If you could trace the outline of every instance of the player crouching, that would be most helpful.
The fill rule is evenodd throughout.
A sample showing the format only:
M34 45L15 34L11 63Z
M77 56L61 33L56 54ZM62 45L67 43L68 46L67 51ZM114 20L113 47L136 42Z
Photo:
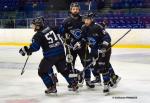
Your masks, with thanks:
M19 53L24 56L25 55L31 55L33 51L34 52L38 51L40 48L41 47L43 52L43 56L44 56L39 65L38 73L46 87L47 87L47 90L45 92L46 94L57 93L56 84L57 80L56 77L53 72L53 68L51 67L55 66L58 72L60 72L62 75L66 80L72 89L73 91L77 91L78 88L77 83L74 78L69 78L69 69L65 67L67 66L64 64L66 64L65 53L63 45L61 41L58 36L58 31L60 31L56 28L49 27L45 27L44 19L41 17L33 19L32 23L32 27L36 33L35 34L32 39L32 42L29 47L25 46L19 50Z

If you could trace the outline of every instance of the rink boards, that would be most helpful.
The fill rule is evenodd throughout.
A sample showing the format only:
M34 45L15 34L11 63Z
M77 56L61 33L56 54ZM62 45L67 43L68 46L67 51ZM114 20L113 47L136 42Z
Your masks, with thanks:
M8 46L16 46L29 45L31 41L32 36L34 35L34 31L31 29L0 29L0 45L6 46L10 45ZM150 29L132 29L130 33L129 31L129 35L128 33L118 44L113 47L122 48L150 48ZM108 32L112 38L112 44L116 41L130 29L107 29Z

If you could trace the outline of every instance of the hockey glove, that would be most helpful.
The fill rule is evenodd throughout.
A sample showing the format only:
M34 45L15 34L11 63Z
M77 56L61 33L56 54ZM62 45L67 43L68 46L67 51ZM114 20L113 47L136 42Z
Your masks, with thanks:
M81 43L80 42L76 42L73 48L73 50L76 50L81 48Z
M101 54L105 54L106 52L106 48L102 48L98 50L98 53Z
M103 41L102 45L101 46L98 51L99 55L103 57L105 57L105 52L106 54L109 43L107 41Z
M27 53L28 56L32 54L32 52L30 52L28 47L26 46L22 47L19 51L19 53L23 56L25 56Z

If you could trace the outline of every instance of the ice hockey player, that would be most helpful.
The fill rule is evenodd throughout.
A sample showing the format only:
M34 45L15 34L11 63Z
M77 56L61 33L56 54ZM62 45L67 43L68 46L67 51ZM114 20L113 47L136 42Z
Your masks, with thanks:
M115 74L114 70L111 64L110 63L107 65L109 69L109 74L111 78L111 81L113 85L111 86L115 88L116 87L118 82L120 81L121 77L119 77L119 76ZM92 71L95 77L95 80L92 81L92 83L100 83L101 80L100 75L100 74L93 70L94 71ZM104 31L106 27L107 27L108 23L105 19L103 22L99 23L99 25ZM110 55L111 55L111 54L110 53Z
M38 73L47 88L47 89L45 92L46 94L57 93L56 84L56 78L54 75L52 66L56 66L57 71L60 72L69 84L73 91L76 91L78 88L77 83L78 82L73 79L75 78L69 78L69 69L63 64L66 64L65 54L64 47L61 41L58 36L58 32L57 28L46 27L45 24L43 17L39 17L34 19L33 19L32 23L32 27L36 33L35 34L32 39L32 42L30 46L29 47L25 46L20 49L19 52L22 56L27 55L31 55L33 51L34 52L38 51L40 48L41 47L43 51L43 56L44 56L39 65Z
M72 67L74 68L75 63L76 59L76 58L78 55L80 59L83 66L84 67L86 66L86 62L85 61L89 54L89 51L86 45L86 44L80 42L81 38L81 28L83 24L82 17L79 13L80 13L80 8L79 4L75 2L70 5L70 14L64 21L62 25L63 31L63 38L66 40L64 40L67 45L68 45L70 46L66 46L66 51L68 55L70 53L73 57ZM83 73L85 74L84 79L85 77L86 85L91 88L92 88L96 87L95 86L93 82L92 84L90 78L91 80L90 70L87 70ZM71 63L69 63L66 65L71 66Z
M110 93L109 92L110 82L110 78L108 65L110 65L110 61L111 49L107 49L111 47L111 39L109 35L100 25L96 23L93 19L94 16L92 12L87 12L89 13L85 14L84 19L85 24L82 27L82 32L84 36L82 42L84 39L84 41L88 43L88 44L91 49L90 56L91 54L91 59L92 61L94 57L94 60L97 60L95 65L94 66L94 70L98 73L102 73L103 80L104 84L104 88L103 92L106 94Z

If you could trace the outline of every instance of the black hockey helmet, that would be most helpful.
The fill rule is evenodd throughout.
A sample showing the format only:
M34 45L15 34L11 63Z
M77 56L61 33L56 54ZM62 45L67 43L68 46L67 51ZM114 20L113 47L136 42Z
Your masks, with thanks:
M70 4L70 11L72 7L78 7L80 10L80 4L79 6L78 2L74 2Z
M43 27L44 25L44 18L42 17L36 17L38 18L34 18L32 21L32 25L33 24L37 26Z
M95 15L93 12L89 11L87 12L83 15L83 19L92 19L96 16Z

